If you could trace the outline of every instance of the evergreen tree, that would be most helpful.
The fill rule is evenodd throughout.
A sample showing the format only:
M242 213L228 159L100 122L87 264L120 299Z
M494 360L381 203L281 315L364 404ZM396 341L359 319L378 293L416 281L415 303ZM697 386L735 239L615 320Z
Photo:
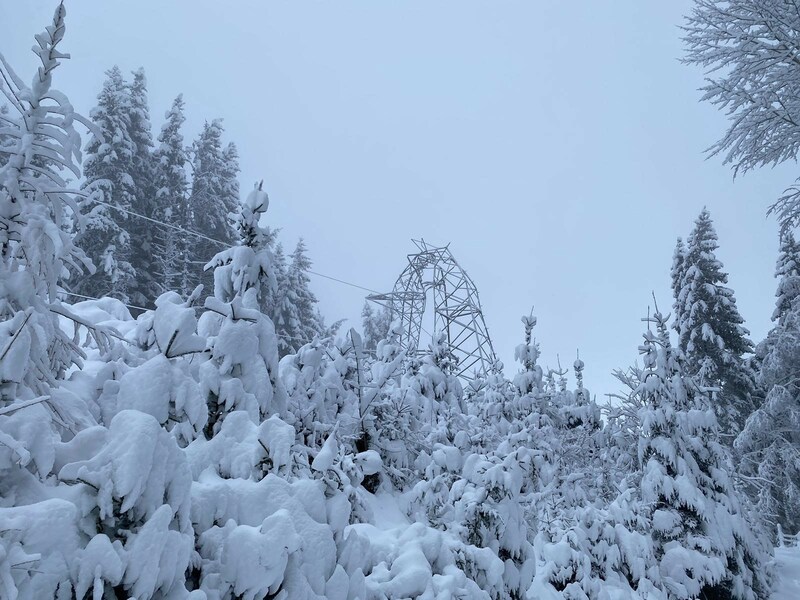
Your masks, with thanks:
M779 282L776 294L777 299L775 310L771 319L778 322L778 326L782 325L787 314L791 309L795 301L800 294L800 245L796 241L791 231L787 231L781 235L780 253L777 262L775 275Z
M681 311L679 300L682 283L685 272L686 247L681 237L677 237L676 246L673 255L673 260L670 273L671 277L673 296L674 300L673 309L675 315L679 315ZM673 327L677 330L680 319L676 319L673 323Z
M95 273L79 278L74 287L76 292L95 297L113 296L125 302L130 302L130 295L135 285L136 272L131 262L132 251L127 211L131 210L135 202L136 187L131 174L132 161L136 153L136 146L129 133L130 120L129 97L120 69L115 66L106 73L107 77L98 98L98 104L89 114L97 128L86 148L87 155L84 165L85 191L101 195L103 205L89 198L81 203L85 224L76 240L98 267Z
M10 135L4 133L0 133L0 164L6 164L10 158L12 148L14 144L13 139ZM13 123L8 106L4 104L0 106L0 129L1 129Z
M606 416L607 445L605 458L609 472L609 482L616 485L619 489L628 489L632 486L629 480L637 477L638 465L638 457L637 446L641 428L640 418L643 399L638 392L645 373L641 366L637 364L625 370L617 369L613 374L624 386L626 393L613 395L615 402L610 402L605 406Z
M133 72L133 80L127 87L129 98L127 106L128 112L128 131L134 150L129 170L134 189L131 210L138 214L154 218L157 212L156 193L156 175L153 157L153 140L147 93L147 82L143 68ZM136 274L135 289L131 294L132 301L141 306L151 306L161 290L155 277L158 272L155 245L157 230L153 228L152 223L136 217L127 220L125 226L132 240L131 249L131 264Z
M230 181L225 178L232 170L226 168L223 155L222 140L223 129L221 120L216 119L211 122L206 122L198 138L193 145L193 174L191 190L187 207L187 229L226 244L232 244L233 233L228 214L232 212ZM203 283L207 294L212 288L212 275L208 273L204 275L201 268L219 251L219 244L202 238L197 238L191 241L187 255L187 261L191 268L185 284L188 290L199 283Z
M181 129L185 121L183 96L179 95L174 101L171 108L166 114L166 120L158 137L159 145L154 154L156 218L172 226L185 227L187 223L187 199L188 183L186 173L186 157ZM186 297L191 291L188 287L189 265L187 261L188 243L187 236L173 228L163 227L156 230L155 244L157 259L156 271L162 291L174 290Z
M385 472L394 486L400 490L411 479L413 458L416 449L415 442L419 442L420 423L408 400L405 391L400 385L400 370L405 358L405 353L398 344L399 332L397 328L391 328L384 339L380 340L367 377L369 384L364 391L361 399L366 408L361 411L365 433L364 440L370 448L379 452L383 461Z
M560 425L567 430L579 428L590 434L602 427L599 408L591 398L590 392L583 385L583 371L586 364L578 357L573 365L576 378L577 389L573 391L564 390L559 394L560 398L557 403ZM562 386L566 387L566 379Z
M288 289L287 282L288 268L286 256L281 242L277 241L274 245L273 262L273 268L276 279L275 287L262 301L262 309L271 319L275 325L281 357L291 353L293 347L286 335L287 328L284 318L289 314L285 310L288 306L286 293Z
M502 593L493 594L493 598L508 598L516 600L528 597L526 592L531 583L535 569L535 555L532 543L533 534L525 517L525 505L523 494L527 453L523 450L508 454L494 453L488 455L472 454L465 459L460 480L451 486L450 493L454 508L456 527L465 542L483 548L489 548L504 560L503 587Z
M17 399L48 393L71 366L80 364L83 352L59 323L59 316L81 321L60 304L56 296L65 278L92 269L91 262L66 231L62 220L64 206L76 218L79 209L74 199L75 192L67 187L62 168L80 179L80 137L75 127L76 121L90 126L87 120L75 113L65 96L52 88L52 73L64 56L57 47L64 37L66 9L61 5L55 10L52 25L36 37L37 45L33 48L42 63L28 88L9 67L9 74L18 88L0 87L17 114L3 113L3 148L8 152L8 160L0 166L0 275L0 327L6 340L0 359L0 406ZM95 335L99 348L107 347L102 338ZM91 334L97 330L87 325Z
M259 183L240 205L235 219L240 242L231 248L217 253L206 268L214 268L214 296L206 298L206 307L210 310L202 316L201 326L202 332L211 338L211 359L201 366L201 389L208 400L209 414L205 432L208 439L220 432L225 416L236 410L245 411L253 423L257 424L272 414L285 413L286 401L278 377L278 363L277 342L273 323L258 310L258 297L261 289L274 283L270 262L271 257L265 243L266 235L258 223L260 216L266 212L270 200Z
M305 344L311 341L300 336L300 315L295 300L296 294L290 283L290 268L282 249L282 245L278 244L276 248L277 282L277 288L275 296L275 323L281 357L295 353Z
M194 543L194 532L190 516L192 476L187 458L167 431L162 428L153 416L137 410L122 410L115 415L104 434L100 448L94 448L90 458L71 462L58 473L61 480L73 483L77 489L73 492L86 512L85 522L98 532L89 542L80 562L84 572L89 567L96 567L78 578L80 597L93 585L95 598L103 598L104 579L114 587L113 594L117 597L155 598L185 593L185 572L190 566ZM111 571L107 566L112 559L120 565ZM125 473L126 477L112 476L112 473Z
M281 340L281 356L296 352L303 344L313 341L316 336L324 336L326 328L316 308L317 300L309 286L310 280L308 273L312 264L306 253L305 243L301 238L291 256L291 261L286 268L285 275L279 272L275 276L279 278L285 277L284 281L278 281L276 331ZM279 247L278 263L280 263L282 253Z
M644 361L642 380L637 392L642 398L640 420L642 424L638 450L641 473L641 495L645 505L649 506L655 559L658 563L663 585L670 598L736 598L752 600L766 597L769 587L765 572L766 554L745 518L739 498L729 475L730 459L724 447L718 442L717 422L706 392L685 372L680 354L671 345L666 321L657 311L652 320L657 332L647 331L640 351Z
M506 442L500 445L512 448L527 448L530 454L530 486L533 493L535 506L532 515L537 527L541 531L543 522L547 521L547 517L543 514L547 509L546 505L557 484L558 459L561 454L561 437L555 432L559 417L546 391L543 370L538 363L540 348L533 336L533 330L538 320L532 313L521 318L524 328L524 342L515 348L515 357L522 367L513 380L513 395L509 412L512 418L511 430Z
M268 226L265 226L260 228L263 233L263 247L268 250L271 256L271 268L275 281L272 285L263 289L259 297L259 302L262 312L270 317L275 323L276 315L276 308L280 291L280 284L285 281L286 269L286 258L283 252L282 246L278 240L278 234L281 229L275 229Z
M426 445L431 446L436 443L440 443L449 445L455 443L457 434L465 432L466 409L462 385L455 373L459 363L444 332L435 332L429 347L429 351L420 359L412 357L407 365L401 381L415 399L416 410L427 438Z
M386 339L391 325L391 310L383 306L378 309L374 309L369 301L365 301L361 314L364 337L364 346L366 350L374 353L380 341Z
M512 424L517 417L516 407L512 399L512 385L503 375L503 362L495 361L486 372L477 373L474 379L469 382L465 395L465 399L469 414L478 419L470 419L470 427L475 428L475 434L470 433L471 446L478 451L483 452L495 450L501 442L507 438L512 429Z
M309 340L323 333L325 329L316 306L318 301L309 286L310 280L308 273L312 264L306 253L306 247L302 237L298 242L292 255L288 273L288 283L294 294L294 303L297 310L299 322L299 337Z
M240 171L238 149L234 142L229 142L223 150L222 155L221 185L222 201L229 215L236 213L238 209L240 193L238 178Z
M689 238L683 265L673 271L673 277L679 269L683 272L676 298L676 325L679 335L679 347L686 359L686 368L690 374L699 376L704 385L720 389L715 398L714 407L724 434L737 434L753 409L754 374L744 361L744 355L754 350L737 308L733 290L725 286L729 279L715 253L718 247L717 238L709 212L704 208L695 223L695 227Z
M239 240L239 244L228 250L218 253L206 268L213 268L215 279L215 297L224 302L229 302L238 296L243 296L246 291L253 289L257 299L274 289L277 280L272 268L272 256L269 250L269 232L259 226L259 218L268 210L269 200L267 194L262 189L262 182L256 185L254 189L240 205L235 220L235 225Z
M778 322L756 349L756 360L759 364L758 387L765 400L750 416L734 445L741 458L741 471L760 514L767 520L780 525L785 531L794 532L800 530L800 428L800 312L800 304L795 300L800 287L798 247L791 233L786 231L782 236L781 250L777 264L776 275L779 279L776 308L772 318Z
M769 352L763 362L759 383L767 392L764 402L748 419L743 430L736 439L735 446L741 458L740 469L754 498L759 514L767 521L779 525L787 532L800 532L800 387L797 382L800 378L800 311L796 306L785 317L785 325L774 334Z
M84 558L77 506L52 494L57 485L56 447L73 440L88 423L85 403L61 387L68 368L80 368L85 354L79 345L78 326L87 327L86 343L106 352L110 347L108 336L76 315L56 298L65 278L83 268L91 271L91 263L66 231L62 220L65 206L71 217L79 212L74 196L78 193L66 186L65 171L80 179L81 140L75 124L92 125L73 110L66 96L52 87L53 72L67 56L59 47L65 32L65 9L62 3L56 9L51 24L35 38L34 52L41 64L27 87L0 54L3 74L0 91L11 104L15 114L7 111L2 118L3 148L8 157L0 165L0 328L4 340L0 360L0 494L3 498L0 520L0 597L9 598L72 597L77 552ZM66 334L64 318L75 323L75 336ZM62 489L71 498L78 498L76 488ZM107 564L118 562L112 549ZM101 579L101 568L97 568L92 577ZM60 547L49 546L45 541L53 539Z
M145 176L150 168L150 156L154 146L152 134L152 128L148 103L147 81L144 70L140 68L133 72L133 80L127 87L130 98L128 107L129 113L129 134L136 148L133 161L134 166L137 170L137 178ZM143 185L145 181L141 181L137 184Z

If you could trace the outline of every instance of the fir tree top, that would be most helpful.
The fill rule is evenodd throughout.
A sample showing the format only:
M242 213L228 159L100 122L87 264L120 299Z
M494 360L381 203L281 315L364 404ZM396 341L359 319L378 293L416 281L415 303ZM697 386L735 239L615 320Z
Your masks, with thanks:
M130 116L129 130L132 140L136 147L136 156L141 160L145 161L153 147L152 129L147 96L147 82L144 70L140 68L133 72L133 80L128 87L130 100L129 112Z
M98 105L89 114L103 136L93 135L87 145L87 156L84 167L84 173L88 181L99 179L111 179L112 184L123 183L130 188L132 181L127 173L114 173L124 164L132 158L137 150L129 132L130 120L128 109L129 100L120 67L114 66L106 72L106 78L97 99Z
M715 252L718 248L718 240L709 211L705 207L695 222L694 229L689 237L682 269L681 285L677 298L678 329L680 336L680 348L687 356L690 364L697 369L706 356L722 363L721 355L726 352L738 357L753 350L753 344L748 338L749 332L743 325L744 321L738 311L733 290L727 287L728 276L723 269L723 265L716 257Z
M184 168L186 161L184 146L184 138L181 129L185 121L183 96L179 94L173 102L172 107L165 114L166 120L158 137L159 145L154 154L157 167L158 181L157 197L169 196L177 192L181 195L185 194L188 187L187 177Z

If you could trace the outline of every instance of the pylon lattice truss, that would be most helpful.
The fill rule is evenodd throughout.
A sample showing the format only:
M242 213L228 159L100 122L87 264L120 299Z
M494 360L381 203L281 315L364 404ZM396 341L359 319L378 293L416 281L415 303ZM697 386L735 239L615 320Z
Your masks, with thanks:
M419 347L428 290L432 290L434 332L444 333L453 353L458 359L457 375L470 381L477 374L488 372L497 359L488 333L475 284L454 258L448 246L434 247L421 240L412 240L419 249L417 253L408 255L409 264L397 279L392 293L369 295L368 299L389 308L394 322L399 322L401 326L399 344L409 354L423 354L427 352Z

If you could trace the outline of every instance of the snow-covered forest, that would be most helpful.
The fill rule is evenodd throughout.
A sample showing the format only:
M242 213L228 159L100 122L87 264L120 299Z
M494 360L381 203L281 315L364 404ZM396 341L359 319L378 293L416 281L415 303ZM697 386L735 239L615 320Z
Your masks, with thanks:
M151 114L146 73L109 67L93 108L83 116L58 89L60 65L70 57L68 12L62 3L34 41L38 70L21 74L0 54L0 462L0 600L76 599L309 600L491 599L568 600L787 600L800 590L800 546L800 501L800 243L794 234L800 220L800 191L796 185L763 209L777 218L776 295L770 332L761 340L751 337L718 254L721 245L711 213L701 204L673 250L670 299L653 298L641 308L641 341L615 375L623 392L606 399L587 389L581 355L553 369L543 362L534 311L521 316L514 366L495 362L469 378L459 376L457 356L446 335L435 331L418 353L404 347L396 313L366 302L360 329L323 318L310 283L311 259L302 238L284 250L279 226L270 220L269 181L239 182L239 152L218 118L208 120L195 140L186 139L184 98L179 94L160 119ZM697 0L682 29L685 62L709 71L702 99L724 110L731 126L710 150L739 172L795 159L799 148L800 15L792 3L769 0Z

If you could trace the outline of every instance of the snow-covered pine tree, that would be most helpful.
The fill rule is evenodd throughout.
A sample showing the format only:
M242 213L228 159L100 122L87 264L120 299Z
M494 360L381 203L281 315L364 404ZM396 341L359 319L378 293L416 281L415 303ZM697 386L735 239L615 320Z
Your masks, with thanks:
M10 135L4 134L0 134L0 164L6 164L10 158L10 152L14 144L13 140ZM12 123L8 106L5 103L0 106L0 127L5 127Z
M52 494L57 468L55 449L92 421L85 404L60 387L67 368L80 365L84 355L75 338L65 334L61 317L87 327L97 346L108 350L108 337L71 312L56 298L63 278L92 265L81 250L74 245L61 220L65 209L77 217L79 209L73 197L80 194L66 187L64 171L80 179L81 140L74 124L92 125L74 111L65 95L52 88L53 72L68 55L59 50L65 31L65 7L58 5L51 24L37 36L34 51L41 63L29 87L13 72L4 58L0 57L0 91L15 111L5 113L0 125L8 158L0 167L0 326L5 341L0 356L0 494L4 499L0 514L0 595L6 598L72 597L75 573L68 561L80 551L79 511L72 502Z
M238 177L240 172L238 148L235 143L229 142L224 148L222 152L221 190L223 203L229 211L229 214L237 212L240 198L240 193Z
M787 231L781 234L780 250L777 262L775 275L779 282L776 294L776 307L771 319L776 322L780 328L784 320L800 293L800 245L796 241L792 231Z
M686 247L681 237L677 237L676 246L673 255L673 260L670 271L673 296L673 311L675 315L681 314L681 307L679 301L683 278L685 273ZM677 330L680 320L676 319L673 324L674 328Z
M579 357L573 362L578 386L576 390L567 390L559 393L556 399L557 416L555 433L559 439L560 452L558 458L558 463L562 482L559 494L565 501L565 506L570 507L597 501L603 492L606 474L605 453L607 442L599 408L587 389L583 387L583 370L585 365Z
M589 504L577 507L572 517L566 521L567 527L555 542L546 542L539 536L536 541L537 556L539 563L534 581L528 591L528 598L558 598L587 600L611 595L621 598L646 598L650 600L672 600L660 587L661 577L653 559L652 546L646 520L642 518L641 502L633 497L632 490L627 490L606 507Z
M267 211L269 199L261 184L257 184L240 206L236 218L236 226L240 240L239 244L216 254L206 267L214 269L214 296L206 299L207 311L201 319L201 332L211 338L211 359L201 366L201 388L208 401L210 411L205 433L209 438L219 432L226 415L237 410L245 411L255 424L273 414L286 414L286 400L278 374L277 340L273 324L259 309L258 297L263 288L269 289L276 281L270 265L271 256L266 244L266 233L259 225L259 218Z
M278 377L277 339L270 319L259 311L258 292L270 288L271 272L268 231L258 224L268 205L268 197L259 185L241 203L235 219L239 243L217 254L207 267L214 267L215 295L206 299L198 330L209 339L210 358L199 369L201 392L209 401L208 439L197 438L185 449L194 474L201 478L193 488L193 513L196 517L197 548L198 556L189 578L210 597L259 597L314 598L332 596L347 597L352 571L337 566L337 546L352 511L346 495L330 488L328 474L334 472L352 488L335 451L328 464L318 454L313 463L321 475L312 477L308 449L295 444L296 429L278 417L288 412L282 378ZM363 574L353 582L363 596ZM299 475L304 480L288 483Z
M154 145L147 93L147 83L144 70L141 68L133 72L133 79L127 87L129 98L128 107L128 132L134 147L129 173L133 182L134 188L131 211L154 219L157 209L155 180L156 176L153 155ZM155 245L156 231L151 223L140 218L132 217L127 220L125 227L131 238L131 264L136 274L135 285L130 295L133 302L140 306L151 306L156 298L162 291L156 278L158 272Z
M369 301L365 300L361 313L362 321L362 327L364 346L365 350L374 352L377 347L377 343L379 339L377 333L376 312Z
M282 242L275 240L273 255L273 268L276 279L276 284L275 288L266 298L262 299L262 309L271 319L275 325L277 333L279 337L279 348L281 356L284 356L290 352L291 347L287 338L285 338L283 333L285 326L283 319L283 314L285 298L288 287L287 279L288 273L287 259Z
M617 369L612 374L624 385L625 393L611 395L613 400L604 407L606 418L606 433L607 443L604 459L609 472L609 484L620 489L627 489L632 486L629 480L633 478L638 479L638 452L637 448L641 427L640 417L643 399L637 392L644 377L644 370L637 364L625 370ZM606 495L611 494L613 490L605 490Z
M269 317L275 324L276 316L276 307L281 290L281 284L285 282L286 257L283 253L282 245L278 240L279 228L272 228L268 226L262 227L265 246L269 251L271 255L271 268L275 278L275 282L273 287L265 288L259 298L259 302L262 312Z
M320 322L322 326L321 337L335 338L338 334L342 324L347 320L343 318L337 320L328 325L325 324L325 319L318 306L315 309L316 319L319 324Z
M636 393L632 394L621 410L611 412L608 425L601 429L591 404L585 404L589 394L582 384L583 363L578 357L574 365L578 385L576 392L558 392L556 398L562 405L554 419L542 414L536 419L542 424L532 437L531 458L534 464L530 514L538 529L535 543L541 566L528 593L529 597L597 598L612 589L622 597L666 599L666 595L659 587L661 579L652 554L649 527L642 501L635 497L638 490L636 446L640 428ZM639 380L635 376L623 380L631 385Z
M493 453L487 455L471 454L465 459L461 479L451 486L449 501L453 503L456 528L465 542L483 548L489 548L504 561L503 593L494 594L494 598L509 598L513 600L525 598L535 570L535 553L531 542L533 535L525 515L525 503L522 491L525 484L525 461L528 452L521 450L509 454Z
M759 514L770 523L778 524L787 532L800 531L800 384L800 303L795 302L780 312L777 325L757 349L760 367L757 383L765 395L764 401L750 416L734 444L741 460L740 470L758 509Z
M79 209L74 197L81 193L69 189L64 178L63 169L80 179L80 136L75 128L76 121L97 132L87 120L75 113L67 98L51 87L53 71L67 55L57 49L63 38L65 10L61 4L55 12L52 25L36 37L37 43L34 49L42 64L29 87L3 62L6 85L0 84L0 90L17 114L6 113L0 125L9 159L0 168L0 245L2 293L0 297L0 313L7 340L0 354L0 386L3 402L30 398L47 392L71 365L80 363L83 352L58 324L58 315L70 317L77 325L84 322L69 312L56 298L59 287L65 278L92 269L91 262L73 242L62 221L65 206L78 219Z
M89 113L97 129L87 145L84 169L85 182L82 188L90 195L80 203L85 225L75 240L98 267L95 272L79 278L71 288L76 292L94 297L112 296L128 303L134 287L136 274L131 262L132 248L128 226L129 216L125 211L131 210L135 201L136 188L131 172L136 146L129 133L130 120L129 95L120 69L116 66L106 72L106 78L98 98L98 105ZM95 202L98 197L103 203Z
M310 340L324 332L325 328L317 309L317 299L309 287L310 279L308 272L311 268L312 264L306 253L306 248L304 240L300 238L292 254L288 272L288 282L294 295L294 303L297 310L299 323L298 336L303 339Z
M592 399L590 393L583 385L583 371L586 365L578 356L573 363L577 386L577 390L559 394L558 408L561 426L566 429L582 428L587 434L591 434L602 427L600 416L600 411L597 405Z
M232 244L234 238L229 216L235 207L230 205L231 184L225 177L233 171L225 165L222 142L223 127L220 118L206 123L192 148L193 179L187 205L187 229L223 243ZM203 283L207 293L213 289L211 273L203 274L203 267L220 249L219 244L203 238L197 238L192 241L187 252L188 264L192 267L187 283L187 288L192 289L199 283Z
M191 563L194 547L194 532L190 516L192 476L186 457L170 434L162 428L153 416L137 410L122 410L114 416L108 428L98 427L86 429L74 440L67 456L72 459L57 474L60 480L76 487L72 495L86 513L82 523L85 528L90 522L97 533L92 537L81 554L73 555L78 574L76 587L80 598L91 588L95 598L102 598L106 583L113 587L117 597L158 598L185 594L185 574Z
M196 294L184 299L175 292L166 292L155 300L156 310L146 312L137 319L136 337L139 347L150 355L149 359L122 373L116 391L103 383L104 401L98 403L103 422L108 424L115 413L128 408L153 415L162 427L171 433L182 448L202 434L207 421L208 409L197 382L194 363L206 353L208 340L196 334L198 324L193 303L196 299Z
M533 331L538 319L532 314L521 317L524 327L524 342L515 348L515 359L522 365L522 370L515 375L513 382L520 397L531 395L538 397L544 394L543 371L537 362L541 354L538 344L533 337Z
M719 420L722 434L730 444L753 409L754 374L744 360L744 355L753 351L753 343L748 339L749 332L743 325L744 321L738 311L733 290L727 287L728 277L715 253L718 247L717 236L708 210L704 208L695 222L695 226L689 238L682 267L683 271L676 302L676 325L679 335L679 347L686 360L686 368L691 375L701 377L702 384L719 389L714 398L714 408Z
M156 206L155 213L157 219L172 226L185 228L187 224L187 198L188 182L185 168L187 162L181 129L185 121L183 96L179 95L173 102L172 106L165 116L166 120L158 137L159 145L154 152L155 190ZM161 227L155 231L156 271L162 291L176 290L184 297L191 293L188 280L190 268L187 254L189 245L185 235L173 228Z
M432 526L457 533L465 543L490 550L503 561L502 583L496 586L484 585L491 598L523 598L533 576L534 567L533 536L527 518L532 456L527 438L521 443L508 443L508 438L519 431L513 428L515 415L511 384L502 376L502 366L498 361L488 373L477 376L468 401L453 373L457 365L443 332L433 339L430 355L409 360L397 396L405 403L407 419L395 445L399 448L417 448L414 464L419 480L409 494L411 515ZM387 341L379 343L380 350L386 349ZM379 414L383 418L391 412L381 410ZM472 414L463 414L467 406Z
M312 264L306 253L304 241L300 238L285 271L285 280L279 283L276 311L276 329L281 341L281 357L295 352L304 344L325 333L325 327L316 309L317 299L309 287L310 279L308 272ZM278 278L283 274L279 270Z
M476 451L485 452L496 450L500 442L507 439L509 435L513 430L512 425L518 417L517 407L512 400L514 389L503 373L504 364L500 361L495 361L486 373L480 373L469 383L465 401L471 416L470 423L470 433L471 445Z
M654 544L654 557L658 564L663 588L671 598L731 598L754 600L767 597L769 586L766 568L768 556L744 515L740 500L730 476L731 461L726 449L718 442L717 421L707 393L684 370L682 355L670 344L667 321L657 311L650 321L657 331L647 330L640 350L644 363L641 383L636 393L642 397L640 420L642 427L638 444L638 451L641 473L641 498L651 511L649 518Z
M295 292L290 282L290 266L284 253L282 244L278 243L276 247L276 266L277 288L274 297L274 321L279 341L280 357L295 353L306 343L313 341L300 337L300 316L295 300Z
M364 337L364 348L369 352L375 352L380 341L387 338L391 324L391 310L383 306L375 309L370 301L365 301L361 314L362 318L362 326Z
M578 358L574 363L578 384L578 390L569 390L565 377L566 369L558 368L558 389L543 401L544 415L537 417L543 427L532 436L541 438L531 445L536 477L533 481L532 516L538 527L537 544L549 563L542 575L566 597L581 597L579 589L592 598L602 586L601 580L612 575L621 566L614 564L615 552L607 549L616 542L613 525L604 522L607 516L593 508L603 505L603 495L606 486L605 437L598 408L583 385L583 362Z
M408 388L410 397L416 396L416 406L428 448L436 443L460 445L456 438L466 436L466 410L462 385L455 373L458 361L444 332L435 332L429 347L429 352L422 357L417 364L409 368L408 362L401 381L403 386ZM415 362L412 356L411 363Z
M410 480L413 458L419 450L418 446L420 426L417 415L408 401L404 390L400 385L401 370L405 357L405 353L398 344L399 330L392 326L384 339L380 340L375 352L375 359L370 366L367 385L362 398L365 408L361 411L363 427L366 431L366 440L369 448L378 451L382 458L385 471L396 488L401 489Z
M269 200L261 181L239 206L235 219L235 227L239 240L238 245L217 254L205 268L214 268L215 285L214 291L217 298L224 302L231 302L235 296L242 296L250 289L254 290L258 299L274 290L276 283L276 279L272 266L272 255L269 249L270 233L259 225L259 218L268 210Z
M514 393L511 400L513 420L508 438L500 445L509 451L522 447L529 449L530 463L528 477L530 481L530 489L540 493L552 483L555 476L557 458L560 453L560 439L555 435L556 412L546 396L542 369L538 362L540 355L540 347L533 337L533 330L538 320L532 313L521 318L524 328L524 342L515 348L515 358L523 368L514 376L513 383Z

